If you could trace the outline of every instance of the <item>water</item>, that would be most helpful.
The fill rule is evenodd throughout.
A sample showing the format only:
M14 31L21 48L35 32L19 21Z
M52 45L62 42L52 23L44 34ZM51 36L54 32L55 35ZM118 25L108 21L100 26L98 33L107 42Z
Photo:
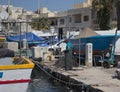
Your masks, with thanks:
M64 88L66 87L62 87L62 86L57 84L53 84L47 79L42 76L41 79L36 79L29 84L29 92L69 92Z
M46 74L42 73L43 72L37 69L33 69L32 76L31 75L32 80L29 84L28 88L28 92L70 92L70 89L69 89L65 86L57 82L55 82L51 81L49 76L46 76Z

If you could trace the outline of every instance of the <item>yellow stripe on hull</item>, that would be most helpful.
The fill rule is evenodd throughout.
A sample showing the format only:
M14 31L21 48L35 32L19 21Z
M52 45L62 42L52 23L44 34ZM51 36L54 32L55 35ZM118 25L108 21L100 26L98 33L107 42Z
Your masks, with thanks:
M2 37L0 37L0 42L5 42L6 40L6 38Z
M22 58L22 60L26 63L22 64L18 64L8 65L2 65L0 66L0 70L7 70L10 69L8 70L15 69L23 69L27 68L25 69L32 68L34 67L34 63L30 60L26 58ZM19 57L16 57L12 59L14 60L12 61L16 62L17 61L13 61L18 58L19 60Z

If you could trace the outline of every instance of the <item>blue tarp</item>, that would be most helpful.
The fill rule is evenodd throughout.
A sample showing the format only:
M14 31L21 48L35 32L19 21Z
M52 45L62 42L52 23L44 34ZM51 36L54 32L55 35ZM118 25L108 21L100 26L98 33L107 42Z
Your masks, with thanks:
M38 46L43 47L49 46L49 44L45 43L41 44L36 45Z
M44 43L41 44L41 43L37 45L41 47L50 46L58 42L58 39L56 38L51 38L47 39Z
M20 35L20 34L13 36L9 36L7 37L7 41L20 42L20 39L22 42L23 39L27 39L28 43L41 43L46 40L44 39L46 38L40 37L30 32L27 33L25 33Z

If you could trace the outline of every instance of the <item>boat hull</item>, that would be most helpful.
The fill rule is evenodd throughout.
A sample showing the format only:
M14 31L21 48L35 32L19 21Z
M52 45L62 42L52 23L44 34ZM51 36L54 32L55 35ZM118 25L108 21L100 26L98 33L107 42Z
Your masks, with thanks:
M17 83L16 84L14 83L14 84L1 85L0 88L1 89L0 92L19 92L20 91L20 92L27 92L26 88L27 89L28 86L28 83ZM25 90L26 90L26 91Z
M21 92L25 92L25 91L27 88L28 84L30 81L30 77L32 69L16 69L14 70L6 70L0 71L1 72L3 73L2 78L0 80L0 92L18 92L19 89Z
M114 40L116 43L115 39L115 35L111 35L109 36L94 36L83 38L74 39L70 39L71 43L72 41L73 47L73 52L78 53L80 52L80 55L85 55L85 45L88 43L92 43L93 45L93 55L102 55L103 52L109 49L111 45L114 45Z
M31 79L30 78L33 66L35 65L33 64L29 61L28 63L23 64L9 65L4 65L0 66L0 92L19 92L19 91L23 92L27 92L27 88L29 83Z

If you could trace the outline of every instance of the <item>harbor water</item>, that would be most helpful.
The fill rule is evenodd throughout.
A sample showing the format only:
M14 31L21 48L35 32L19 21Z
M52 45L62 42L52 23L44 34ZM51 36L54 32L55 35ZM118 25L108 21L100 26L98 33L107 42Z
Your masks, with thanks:
M58 82L56 82L50 79L50 77L48 76L40 70L38 68L34 68L32 72L31 78L32 78L31 82L29 84L27 92L74 92L70 90L67 86L63 85Z

